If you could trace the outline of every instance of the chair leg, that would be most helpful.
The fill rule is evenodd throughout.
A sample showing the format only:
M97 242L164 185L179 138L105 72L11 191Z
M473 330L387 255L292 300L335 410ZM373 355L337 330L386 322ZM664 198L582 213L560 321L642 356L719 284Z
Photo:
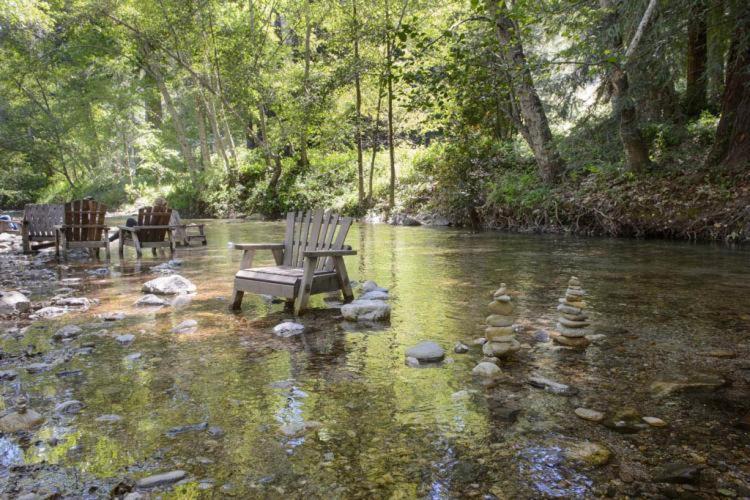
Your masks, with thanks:
M354 298L345 264L343 256L334 256L334 268L339 282L339 286L343 293L345 302L351 302Z
M244 291L238 290L235 288L233 293L232 300L230 308L233 310L240 310L244 294Z
M142 249L141 247L139 238L137 234L133 233L132 235L134 247L135 247L137 255L137 259L142 257Z
M152 247L152 254L153 256L157 256L157 251L156 247Z
M296 300L294 311L295 315L300 315L307 306L311 292L312 284L314 276L314 272L317 264L317 257L304 257L303 274Z
M124 256L124 233L121 229L118 232L118 253L121 260Z
M111 259L109 242L107 237L105 234L105 252L106 260L110 261L109 260Z

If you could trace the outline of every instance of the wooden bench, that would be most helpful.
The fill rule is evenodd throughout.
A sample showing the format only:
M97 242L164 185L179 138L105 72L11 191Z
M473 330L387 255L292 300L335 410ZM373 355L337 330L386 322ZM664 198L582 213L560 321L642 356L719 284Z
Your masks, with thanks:
M111 259L110 254L108 233L109 227L104 224L106 209L105 205L93 200L78 200L64 204L64 224L56 226L57 236L56 252L59 257L61 247L66 258L70 248L86 248L94 252L99 258L99 249L104 247L107 260Z
M287 213L285 238L282 244L233 244L234 248L244 251L240 269L235 276L231 309L239 310L245 292L264 294L286 298L288 303L294 300L294 311L297 316L306 308L310 295L341 290L347 302L352 300L353 296L344 260L345 255L357 255L355 251L343 244L352 223L352 219L319 210L309 213ZM271 250L277 266L252 268L252 262L256 250Z
M171 217L172 209L166 208L154 212L154 207L145 207L138 210L137 226L118 226L119 234L119 257L124 257L124 246L131 246L135 248L138 258L142 257L142 248L151 248L154 256L157 252L157 248L169 248L171 256L174 252L174 245L173 227L169 223Z
M175 235L176 243L185 246L190 246L192 241L197 241L204 245L208 244L204 231L204 224L191 223L189 224L183 223L178 212L176 210L172 210L172 216L169 224L175 228Z
M23 252L27 254L44 247L48 247L57 244L57 234L56 227L64 223L64 206L60 204L27 204L24 209L24 214L21 226L22 242ZM32 245L36 242L39 245Z

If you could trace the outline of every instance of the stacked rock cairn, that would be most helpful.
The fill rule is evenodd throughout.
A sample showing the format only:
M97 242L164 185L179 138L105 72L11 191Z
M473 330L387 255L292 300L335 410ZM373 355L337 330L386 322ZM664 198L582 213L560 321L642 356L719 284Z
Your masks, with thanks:
M581 283L577 277L571 277L564 298L560 298L557 308L559 315L558 322L556 327L560 335L554 338L555 343L564 346L576 348L585 348L591 343L585 336L589 325L588 316L585 311L586 304L583 299L585 292L581 287Z
M487 356L491 357L504 358L508 357L520 349L520 344L515 338L514 332L515 308L511 298L507 293L506 285L503 282L500 287L493 295L493 300L488 306L491 314L486 319L485 337L487 341L483 346L483 353Z

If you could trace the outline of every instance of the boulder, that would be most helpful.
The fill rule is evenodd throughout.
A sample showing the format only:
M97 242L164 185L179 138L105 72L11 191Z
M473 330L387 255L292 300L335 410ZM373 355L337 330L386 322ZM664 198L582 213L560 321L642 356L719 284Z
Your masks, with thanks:
M142 287L142 291L146 293L164 295L175 295L195 293L197 289L193 283L180 275L174 274L175 275L163 276L147 282Z
M0 294L0 314L12 314L28 312L30 307L30 300L24 295L17 291L2 291Z
M273 329L274 334L280 337L286 338L298 335L304 332L305 326L299 323L291 321L285 321L275 326Z
M391 306L383 301L375 300L356 300L341 307L341 312L344 318L348 320L359 321L374 321L385 320L390 318Z
M443 360L445 353L442 347L433 341L424 341L408 349L405 353L406 357L412 357L417 359L420 363L429 362L437 362Z

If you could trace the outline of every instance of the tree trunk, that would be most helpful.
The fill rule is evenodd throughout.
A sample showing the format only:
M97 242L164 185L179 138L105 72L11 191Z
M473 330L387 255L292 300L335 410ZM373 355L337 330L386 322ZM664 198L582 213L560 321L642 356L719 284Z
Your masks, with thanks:
M306 25L304 48L305 59L304 64L302 105L303 109L302 129L300 136L300 154L299 165L306 168L309 164L307 152L308 132L307 128L308 124L309 105L311 97L309 87L309 81L311 57L311 51L310 46L312 26L310 15L310 0L305 0L305 27Z
M717 128L715 141L708 158L709 164L721 164L728 167L740 167L750 164L750 4L746 4L740 8L731 42L727 67L727 76L722 100L721 117Z
M724 0L709 0L708 19L707 46L707 68L708 104L713 112L718 112L724 87L725 57L730 36L726 36L724 27L727 23L725 9Z
M221 157L225 167L225 170L228 175L231 169L230 164L223 141L220 128L217 120L216 111L212 95L203 95L205 107L207 111L208 120L211 128L214 141L214 147L216 152L218 152Z
M688 13L687 70L687 83L685 103L685 113L690 117L698 116L707 106L707 85L708 81L706 73L707 63L707 6L705 0L694 0L691 8Z
M518 102L520 116L524 122L516 124L527 141L533 153L538 166L539 174L543 181L547 183L553 183L559 180L564 168L564 163L559 154L551 133L545 111L536 89L516 27L507 14L504 5L494 0L487 0L488 11L492 17L495 27L495 34L500 47L500 53L509 73L512 90Z
M144 89L144 103L146 114L146 120L156 129L160 129L162 125L163 115L161 97L155 80L153 76L149 71L145 71L143 79Z
M386 76L387 98L387 122L390 170L389 195L388 211L392 210L395 205L395 188L396 182L395 159L393 124L393 96L392 73L392 39L391 35L389 2L386 0Z
M358 204L361 209L364 203L364 173L362 143L361 118L361 107L362 103L360 73L359 44L359 22L357 12L356 0L352 0L352 10L354 30L353 39L354 37L354 59L355 71L354 75L355 83L356 108L355 127L355 138L357 150L358 182Z
M205 114L202 100L199 93L195 92L194 96L196 115L196 119L199 135L202 166L204 170L210 168L210 153L208 145L205 121Z
M372 135L372 152L370 164L368 187L368 192L367 196L368 206L372 207L373 186L374 169L377 151L378 143L379 124L382 106L382 94L383 80L382 76L379 80L378 91L378 99L376 109L376 113Z

